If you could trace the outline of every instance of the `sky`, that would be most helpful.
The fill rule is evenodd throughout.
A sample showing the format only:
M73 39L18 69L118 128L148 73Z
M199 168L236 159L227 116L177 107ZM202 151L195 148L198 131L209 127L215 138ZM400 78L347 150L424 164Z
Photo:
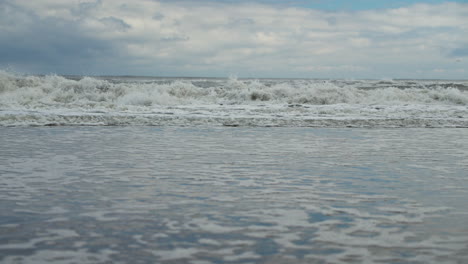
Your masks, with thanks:
M468 0L449 1L431 0L255 0L202 0L131 0L0 0L0 70L34 74L113 75L212 77L287 78L369 78L376 79L399 78L443 79L468 79Z

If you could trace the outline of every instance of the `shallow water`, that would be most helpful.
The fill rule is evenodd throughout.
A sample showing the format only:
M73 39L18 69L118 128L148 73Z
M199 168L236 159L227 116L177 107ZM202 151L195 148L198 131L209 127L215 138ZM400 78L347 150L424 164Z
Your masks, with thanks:
M466 180L468 168L468 129L355 129L305 128L235 128L225 127L201 128L164 127L0 127L0 263L324 263L354 263L371 262L394 263L468 263L468 184Z

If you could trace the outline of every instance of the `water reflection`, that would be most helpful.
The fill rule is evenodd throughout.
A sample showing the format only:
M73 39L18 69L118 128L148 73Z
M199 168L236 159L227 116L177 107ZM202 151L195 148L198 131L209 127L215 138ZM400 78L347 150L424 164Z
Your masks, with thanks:
M140 127L136 128L96 127L58 128L1 128L0 183L0 260L4 262L99 263L114 262L143 263L239 263L382 262L420 263L446 261L454 262L468 259L468 230L465 224L468 219L466 172L468 168L467 156L467 131L459 129L363 129L251 128L168 128Z

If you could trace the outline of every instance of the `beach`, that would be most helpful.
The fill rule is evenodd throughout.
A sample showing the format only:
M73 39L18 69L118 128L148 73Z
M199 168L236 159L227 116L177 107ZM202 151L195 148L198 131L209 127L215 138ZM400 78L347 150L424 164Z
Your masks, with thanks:
M468 264L468 0L328 1L226 0L100 0L46 1L0 0L0 264L379 264Z
M402 263L462 263L468 259L467 199L468 187L466 183L468 136L467 129L446 128L434 129L421 128L387 129L273 127L106 127L98 126L66 127L0 127L2 154L0 158L0 263L311 263L359 263L363 262Z

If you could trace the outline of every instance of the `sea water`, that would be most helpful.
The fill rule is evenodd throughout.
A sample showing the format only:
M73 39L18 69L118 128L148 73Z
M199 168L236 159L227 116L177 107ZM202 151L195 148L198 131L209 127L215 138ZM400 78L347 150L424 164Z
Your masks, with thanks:
M354 263L371 262L394 263L462 263L468 260L468 193L468 129L386 129L292 128L237 128L227 127L205 128L167 127L27 127L23 128L0 128L0 143L2 147L0 158L0 261L4 263Z
M468 261L468 146L466 81L283 80L189 79L133 78L111 77L104 78L45 76L20 76L3 73L0 94L0 263L366 263L463 263Z
M158 78L142 77L101 77L97 78L74 76L66 78L61 76L23 76L0 71L0 126L86 125L115 125L192 126L237 126L252 127L256 126L305 127L368 127L372 128L405 127L468 127L468 81L444 80L369 80L247 79Z

